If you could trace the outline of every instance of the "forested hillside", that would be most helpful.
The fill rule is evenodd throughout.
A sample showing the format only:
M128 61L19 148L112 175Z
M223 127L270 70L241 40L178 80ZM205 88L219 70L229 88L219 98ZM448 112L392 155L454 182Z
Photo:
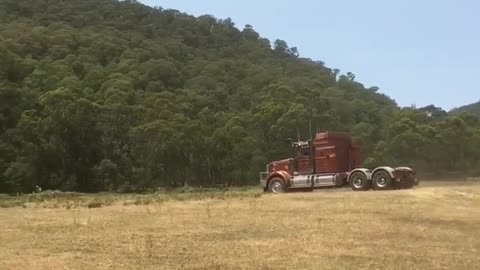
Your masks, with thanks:
M465 112L474 114L478 116L480 116L480 101L475 103L474 103L456 108L455 108L449 112L452 114L458 114L463 113Z
M258 172L264 170L266 161L291 156L288 138L297 138L297 126L304 140L308 135L308 122L317 130L347 131L362 140L366 165L409 165L422 171L464 170L478 166L480 155L480 123L478 117L465 114L449 117L435 106L422 110L408 108L400 109L392 99L378 92L377 87L367 88L355 80L354 74L326 67L323 62L302 58L296 48L290 48L285 41L278 40L271 44L249 25L237 28L230 19L219 19L209 16L193 17L174 10L147 7L133 1L97 0L0 0L0 192L31 191L37 184L44 189L74 190L92 192L106 190L141 190L161 186L205 185L218 184L240 185L257 183Z

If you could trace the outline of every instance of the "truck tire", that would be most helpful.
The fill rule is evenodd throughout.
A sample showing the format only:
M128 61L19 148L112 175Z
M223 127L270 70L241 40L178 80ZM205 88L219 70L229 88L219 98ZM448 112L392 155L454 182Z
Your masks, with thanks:
M388 190L392 188L393 183L392 179L390 175L387 171L381 170L380 170L373 175L372 180L373 188L376 190Z
M354 172L350 177L350 183L352 190L357 191L365 191L370 189L371 187L371 181L367 179L367 176L362 172Z
M268 191L272 193L282 193L286 192L286 189L284 181L282 179L275 177L269 181L268 187Z

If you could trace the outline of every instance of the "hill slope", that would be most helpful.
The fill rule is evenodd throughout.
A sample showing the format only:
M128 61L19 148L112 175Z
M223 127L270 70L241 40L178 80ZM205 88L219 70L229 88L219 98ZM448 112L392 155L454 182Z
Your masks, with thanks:
M453 109L449 112L452 114L458 114L464 112L475 114L480 116L480 101L475 103L474 103L456 108Z
M291 155L287 139L296 137L297 127L304 138L308 136L308 121L316 129L350 132L363 141L367 164L385 163L446 168L472 167L474 162L458 163L465 158L473 159L475 153L456 152L448 155L437 154L438 145L463 136L470 138L477 129L458 129L466 122L461 119L427 118L423 112L412 109L399 109L393 100L377 92L377 88L366 88L350 73L342 74L337 70L326 67L322 62L301 58L296 48L290 48L285 41L278 40L271 44L248 26L239 31L230 19L218 19L208 16L195 17L172 10L155 9L132 1L94 0L19 0L0 0L0 191L31 190L37 185L47 188L88 191L128 189L140 190L162 186L256 183L258 174L267 161ZM437 128L447 132L445 136L431 139ZM453 138L447 127L453 127Z

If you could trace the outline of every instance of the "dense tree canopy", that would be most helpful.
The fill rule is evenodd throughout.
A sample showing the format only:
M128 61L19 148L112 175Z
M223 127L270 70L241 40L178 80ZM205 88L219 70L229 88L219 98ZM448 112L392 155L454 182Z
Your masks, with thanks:
M248 24L240 31L230 19L218 19L208 15L195 17L173 10L147 7L134 1L96 0L0 0L0 192L30 191L37 185L47 189L75 190L92 192L104 190L142 190L162 186L207 185L216 184L240 185L257 183L258 174L268 161L290 155L288 138L297 138L297 129L304 139L309 136L309 121L315 130L347 131L362 141L366 165L410 165L419 170L461 170L476 167L480 158L480 121L476 116L465 114L450 117L440 109L432 106L421 109L399 108L393 100L379 92L377 87L367 88L355 80L355 74L325 67L324 62L301 58L298 50L279 39L272 43L262 37Z

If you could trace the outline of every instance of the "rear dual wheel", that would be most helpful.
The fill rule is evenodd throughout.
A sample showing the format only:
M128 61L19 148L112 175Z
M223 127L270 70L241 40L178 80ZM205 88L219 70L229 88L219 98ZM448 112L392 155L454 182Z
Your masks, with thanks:
M354 191L363 191L368 190L373 187L374 190L387 190L392 189L393 185L393 180L390 174L387 171L381 170L374 174L371 180L368 179L366 175L362 172L357 172L353 173L350 177L350 185Z
M366 174L362 172L354 172L350 177L350 183L352 190L357 191L365 191L370 189L371 187L371 181L368 179L367 178Z
M382 170L377 172L373 175L372 180L373 188L376 190L388 190L392 188L393 184L392 178L388 172Z

